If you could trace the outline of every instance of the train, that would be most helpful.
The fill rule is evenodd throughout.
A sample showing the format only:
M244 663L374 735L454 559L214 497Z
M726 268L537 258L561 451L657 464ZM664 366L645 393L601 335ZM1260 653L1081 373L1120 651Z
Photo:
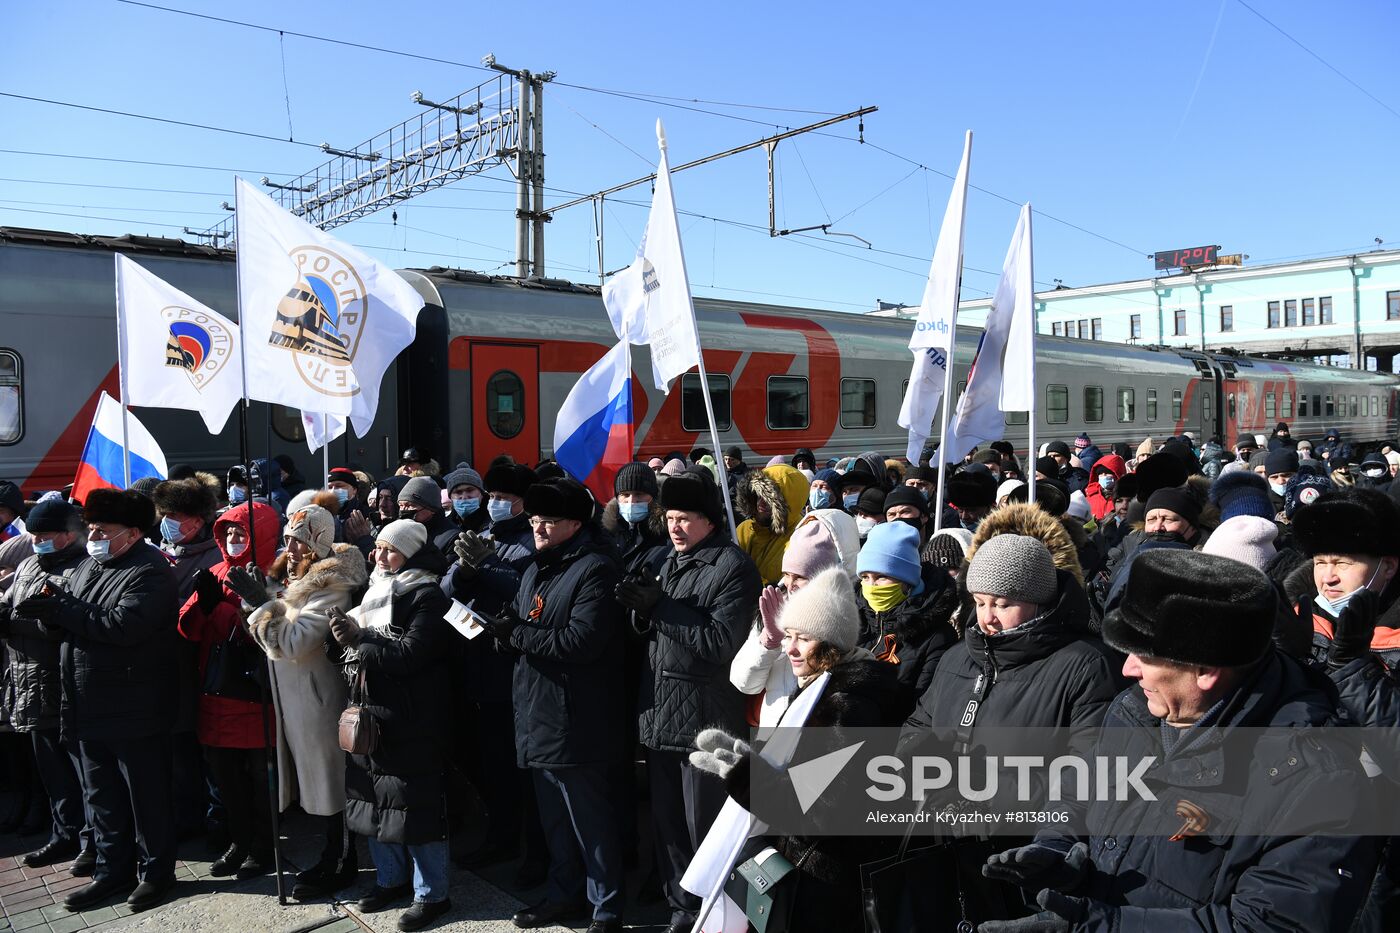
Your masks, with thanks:
M398 272L426 299L414 339L385 376L377 418L365 436L345 435L331 444L330 461L381 475L394 471L401 448L415 445L447 468L459 461L483 466L502 452L529 464L551 456L554 416L577 377L616 343L597 286L552 279L534 280L435 267ZM101 390L119 397L111 254L122 252L205 304L236 320L233 252L174 239L134 236L109 237L0 226L0 477L18 482L27 494L71 483ZM1295 436L1319 438L1333 427L1354 443L1395 438L1400 379L1391 375L1216 352L1122 345L1038 334L1036 441L1087 434L1100 446L1192 432L1199 439L1271 432L1278 421L1289 423ZM721 447L739 446L751 463L810 447L825 458L873 450L896 457L906 449L907 432L896 424L912 358L907 346L912 323L898 318L699 298L696 315ZM633 404L637 455L644 458L711 444L698 373L683 374L666 394L652 385L646 348L633 349ZM219 468L239 458L238 418L212 436L194 412L133 408L161 446L169 463ZM320 456L307 451L300 412L280 405L252 403L245 415L251 456L290 454L305 476L318 476ZM320 295L298 292L278 305L286 337L331 355L345 345ZM960 393L981 329L959 326L953 360ZM1006 412L1006 439L1024 453L1030 436L1028 412ZM198 350L175 345L177 355Z

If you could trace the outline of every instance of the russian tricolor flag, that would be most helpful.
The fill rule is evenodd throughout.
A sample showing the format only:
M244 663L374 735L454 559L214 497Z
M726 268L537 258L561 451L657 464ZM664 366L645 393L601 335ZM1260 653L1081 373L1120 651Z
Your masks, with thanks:
M608 502L613 496L613 482L618 471L633 459L633 440L630 345L625 341L618 344L582 375L565 400L556 420L554 432L554 458L567 473L588 487L599 502Z
M126 488L123 444L122 446L124 407L104 391L100 395L93 423L89 433L75 479L71 499L81 503L92 488ZM167 465L162 450L144 426L128 412L126 433L129 446L130 478L132 482L145 477L167 478Z

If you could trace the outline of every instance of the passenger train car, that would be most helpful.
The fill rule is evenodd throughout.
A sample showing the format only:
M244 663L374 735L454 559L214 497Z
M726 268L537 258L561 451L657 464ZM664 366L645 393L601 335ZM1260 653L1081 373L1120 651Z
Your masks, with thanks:
M615 342L596 287L549 280L529 281L437 268L400 272L426 299L415 341L385 377L377 420L366 438L346 436L332 443L331 460L383 475L395 467L397 450L411 444L425 449L446 467L462 459L480 465L503 452L530 464L551 454L554 417L575 379ZM30 493L71 483L100 390L118 397L112 253L119 250L210 307L236 319L233 255L226 251L161 238L110 238L0 227L0 476L17 481ZM1214 353L1125 346L1041 335L1037 339L1037 440L1068 439L1084 430L1100 445L1164 438L1188 430L1232 444L1239 433L1270 433L1278 420L1291 424L1295 435L1318 438L1332 426L1353 442L1396 436L1398 380L1395 376ZM908 320L703 299L695 304L721 446L739 445L756 462L806 446L830 457L874 449L895 457L905 451L905 432L895 424L911 363ZM652 385L646 348L634 349L634 413L639 456L710 445L698 374L687 374L667 396ZM219 468L238 458L237 417L212 437L194 412L134 409L162 446L169 463ZM254 402L248 414L251 456L293 455L308 478L319 475L319 458L306 449L298 411ZM325 353L339 351L319 295L286 295L278 310L289 340L306 332L327 336ZM980 332L976 328L959 328L954 378L964 380ZM1023 452L1029 435L1026 413L1008 413L1006 437Z

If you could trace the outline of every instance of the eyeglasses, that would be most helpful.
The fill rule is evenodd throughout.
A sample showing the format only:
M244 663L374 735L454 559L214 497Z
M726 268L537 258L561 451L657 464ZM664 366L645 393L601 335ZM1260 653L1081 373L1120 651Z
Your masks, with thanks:
M119 536L129 529L122 528L115 531L108 531L100 527L90 525L88 533L89 540L98 540L111 539Z
M566 519L556 518L550 518L532 517L528 520L531 527L537 529L552 528Z

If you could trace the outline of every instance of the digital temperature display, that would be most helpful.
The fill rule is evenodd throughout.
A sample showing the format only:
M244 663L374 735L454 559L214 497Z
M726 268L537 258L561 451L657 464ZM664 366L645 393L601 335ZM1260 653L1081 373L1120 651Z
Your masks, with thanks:
M1155 269L1161 270L1209 265L1216 262L1220 246L1215 245L1155 252Z

